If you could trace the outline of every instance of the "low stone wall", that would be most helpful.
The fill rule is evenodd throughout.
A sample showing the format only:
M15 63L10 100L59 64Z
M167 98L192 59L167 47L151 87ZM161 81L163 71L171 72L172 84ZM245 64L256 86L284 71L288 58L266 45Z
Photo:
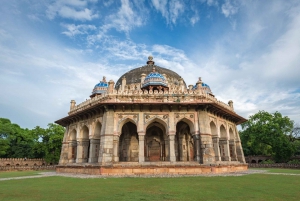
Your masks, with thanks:
M300 169L300 164L291 164L283 163L267 164L260 164L250 163L247 165L251 168L285 168Z
M202 165L192 166L127 166L123 167L117 166L119 167L107 166L82 166L78 165L74 166L64 166L60 165L56 166L56 171L59 173L68 173L83 174L106 175L140 175L171 174L194 175L198 174L219 173L225 173L242 171L246 171L248 168L248 164L240 164L238 165L231 165L209 166Z
M47 165L49 166L0 166L0 171L26 171L33 170L37 171L44 170L55 170L56 166L54 165L49 165L51 166Z
M0 166L38 166L47 165L47 164L44 159L35 159L19 158L0 158Z

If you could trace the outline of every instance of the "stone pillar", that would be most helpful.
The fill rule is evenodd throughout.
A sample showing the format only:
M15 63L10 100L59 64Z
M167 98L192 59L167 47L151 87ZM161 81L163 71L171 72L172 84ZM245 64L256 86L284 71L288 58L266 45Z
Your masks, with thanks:
M241 142L239 141L237 141L235 142L236 146L237 160L242 163L246 163L245 160L242 147L241 144Z
M212 137L213 141L213 145L215 154L215 161L221 161L220 151L219 146L219 137Z
M145 136L144 133L139 133L139 163L141 163L145 161L145 155L144 150L145 144L144 140Z
M119 162L119 136L115 135L113 137L113 161L115 162Z
M169 148L170 162L176 162L175 149L175 135L173 134L169 134Z
M196 155L195 158L196 156L196 161L199 162L200 162L200 155L201 157L200 152L200 135L199 133L195 133L193 136L194 142L194 146L195 146L194 148L196 149L195 153L196 151Z
M82 141L77 141L77 148L76 155L77 153L76 159L76 163L82 163L83 159L83 148Z
M113 150L114 130L114 111L110 108L106 108L106 110L103 116L103 123L101 131L100 147L99 154L98 162L101 164L111 164L113 161Z
M91 163L97 163L98 161L98 157L100 144L100 140L98 139L90 139L90 144L89 157L88 162Z
M76 162L77 150L77 144L76 140L72 140L74 141L69 141L68 150L68 162L70 163L74 163Z
M62 144L61 153L60 157L59 164L64 164L68 163L68 160L69 144L67 140L68 138L68 126L67 126L65 131L63 140Z
M236 148L235 140L233 139L231 140L229 140L229 146L231 147L232 153L232 157L230 154L231 158L231 161L237 161L237 157Z
M230 153L229 148L229 142L228 140L224 138L220 138L219 141L219 143L221 147L222 151L221 150L222 156L221 154L222 161L231 161Z
M77 141L77 156L76 163L87 163L88 161L88 157L89 149L88 151L89 140L87 139L83 140L82 138L81 140Z
M210 123L209 116L207 111L203 110L198 112L198 120L201 133L200 134L200 142L201 152L200 163L206 164L210 164L215 162L215 155L213 147L211 131L210 127Z

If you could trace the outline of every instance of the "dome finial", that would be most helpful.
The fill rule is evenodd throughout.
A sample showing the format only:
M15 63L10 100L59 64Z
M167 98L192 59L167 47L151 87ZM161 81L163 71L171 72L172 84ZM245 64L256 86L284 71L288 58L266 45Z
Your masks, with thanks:
M151 56L148 56L148 59L147 64L155 65L154 64L155 62L153 60L153 56L149 55Z

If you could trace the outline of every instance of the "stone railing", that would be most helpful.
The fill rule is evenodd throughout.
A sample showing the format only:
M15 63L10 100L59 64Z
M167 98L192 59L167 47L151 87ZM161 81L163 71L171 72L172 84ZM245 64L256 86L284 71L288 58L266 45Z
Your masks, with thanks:
M45 166L0 166L0 171L24 171L33 170L37 171L42 170L54 170L56 169L56 165L49 165Z
M300 169L300 164L291 164L283 163L267 164L262 164L250 163L249 162L248 167L253 168L285 168Z
M146 102L150 103L163 102L169 103L178 101L186 103L190 102L191 103L205 103L205 102L209 103L213 102L230 111L234 112L233 108L227 104L223 102L218 100L213 96L206 93L205 90L193 90L177 91L179 90L174 91L170 90L171 91L163 91L153 90L155 91L150 90L149 92L146 90L136 89L138 90L127 90L123 91L119 90L113 90L113 93L108 94L108 93L93 97L92 99L88 99L85 101L79 104L70 110L69 115L82 111L91 107L96 104L101 103L122 103Z
M41 158L37 159L29 159L25 158L27 159L23 158L0 158L0 161L25 161L23 160L30 161L42 161L45 160Z

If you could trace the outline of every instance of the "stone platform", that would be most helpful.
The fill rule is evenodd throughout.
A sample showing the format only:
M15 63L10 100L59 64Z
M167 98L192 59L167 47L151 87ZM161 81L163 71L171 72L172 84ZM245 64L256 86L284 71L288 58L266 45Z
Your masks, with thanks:
M151 175L157 175L164 174L171 175L175 174L186 175L209 174L213 173L217 174L244 171L248 170L248 164L236 163L205 165L196 163L175 162L177 163L164 162L150 163L152 162L138 163L134 163L130 162L128 163L124 162L110 165L86 164L78 164L60 165L56 166L56 173L71 173L80 174L103 175Z

